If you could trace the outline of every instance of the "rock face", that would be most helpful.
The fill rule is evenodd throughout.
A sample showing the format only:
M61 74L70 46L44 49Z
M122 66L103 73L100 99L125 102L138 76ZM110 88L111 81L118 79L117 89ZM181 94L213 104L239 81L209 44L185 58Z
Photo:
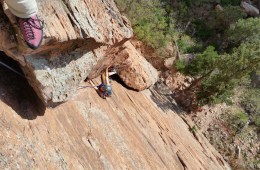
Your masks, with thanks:
M14 17L9 11L7 6L2 2L4 11L0 10L1 19L0 22L0 39L1 37L0 49L8 55L20 63L25 74L30 84L44 103L49 104L63 102L71 98L76 92L79 84L87 77L96 77L103 71L107 65L115 65L122 62L122 56L116 55L126 41L132 37L132 30L130 25L126 18L120 15L114 1L106 0L99 2L87 0L76 1L72 0L60 1L41 0L37 1L39 9L38 17L45 22L43 45L38 49L33 51L27 48L22 40L16 23ZM126 52L129 52L127 57L129 62L137 61L144 62L143 67L139 66L134 66L145 71L138 74L145 74L141 76L144 82L137 82L141 77L131 77L134 81L133 87L127 80L126 83L131 87L140 90L148 87L156 81L156 71L139 55L135 54L135 49L128 45ZM149 81L150 72L153 72L155 78ZM121 73L122 77L130 77ZM113 61L111 56L116 56ZM119 70L122 72L123 68ZM112 54L107 51L113 52ZM126 69L129 70L128 66Z
M158 73L154 67L148 62L146 60L134 47L130 42L126 42L128 43L125 43L125 48L123 52L124 52L129 55L128 56L125 61L124 61L119 65L118 74L119 76L127 86L134 89L139 91L148 88L156 82L157 82L158 78Z
M4 71L0 68L1 79L0 80L0 153L0 169L103 169L159 169L194 170L198 169L207 170L216 170L229 169L229 167L216 150L212 147L199 130L191 130L194 125L186 118L180 118L175 111L171 109L171 105L169 101L159 100L160 97L153 91L136 92L125 88L116 82L113 82L114 92L111 98L105 100L100 98L97 94L94 89L88 88L82 89L73 99L54 108L40 108L35 97L28 88L28 86L22 85L23 79L15 75L7 74L11 72ZM14 79L20 83L13 83ZM152 100L159 102L156 105ZM165 106L160 108L157 106ZM183 119L188 123L186 124Z
M143 90L150 87L152 85L158 80L158 73L156 69L140 54L130 42L131 41L128 41L116 48L114 48L107 53L106 58L105 58L98 63L93 69L95 71L91 71L88 77L90 79L95 78L99 72L103 70L108 66L112 66L116 69L119 76L124 83L124 84L133 89L139 91Z

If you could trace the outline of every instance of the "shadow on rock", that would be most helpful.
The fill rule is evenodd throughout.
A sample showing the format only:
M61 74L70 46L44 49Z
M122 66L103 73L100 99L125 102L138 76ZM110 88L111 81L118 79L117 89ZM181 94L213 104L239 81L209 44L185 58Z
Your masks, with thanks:
M124 80L123 82L121 78L120 80L120 77L116 74L111 76L110 77L110 78L120 84L125 88L129 90L138 91L134 89L127 86L124 82Z
M41 116L44 115L46 108L45 106L36 94L31 86L30 86L25 78L4 67L0 64L0 77L1 75L0 84L0 100L7 104L9 106L19 115L24 119L32 120L37 118L37 116ZM22 74L22 72L17 62L16 62L2 53L0 53L0 61L6 64L12 68L16 70Z
M156 83L151 89L150 87L151 95L152 93L151 98L157 105L160 108L164 111L171 110L177 113L177 114L181 114L183 113L183 109L179 106L178 105L174 99L173 96L172 92L167 86L162 83Z

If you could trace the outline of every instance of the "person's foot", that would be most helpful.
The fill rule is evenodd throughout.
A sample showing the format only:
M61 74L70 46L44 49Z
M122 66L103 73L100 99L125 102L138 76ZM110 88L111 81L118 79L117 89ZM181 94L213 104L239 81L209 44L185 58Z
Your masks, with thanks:
M17 21L20 27L21 31L21 32L26 43L31 49L37 49L41 44L43 36L43 27L41 22L36 15L29 18L17 18Z

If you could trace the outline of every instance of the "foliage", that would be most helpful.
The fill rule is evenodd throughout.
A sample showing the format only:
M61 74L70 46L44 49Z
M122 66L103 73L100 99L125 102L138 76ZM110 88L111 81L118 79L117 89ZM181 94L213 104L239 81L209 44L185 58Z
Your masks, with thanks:
M192 133L196 133L198 129L197 128L195 125L191 127L190 130Z
M168 42L172 41L172 38L175 37L177 33L174 28L174 21L172 15L172 10L169 6L167 0L163 1L159 0L130 0L126 1L120 0L115 0L121 12L127 15L131 22L133 26L134 32L138 39L144 42L152 47L156 49L166 46Z
M218 11L212 12L213 19L209 22L208 26L210 30L214 30L218 32L224 31L224 30L228 29L230 25L236 22L240 19L244 18L246 16L245 14L239 6L226 6L222 11Z
M252 110L247 110L251 113L255 113L259 112L260 114L260 100L259 102L260 94L260 89L256 88L250 88L248 87L244 92L243 96L242 97L242 102L243 106L250 106L250 107L254 106Z
M255 124L258 128L259 130L260 128L260 115L258 114L254 116L253 119L253 120Z
M175 64L176 69L182 73L185 74L186 66L185 62L182 60L178 60Z
M246 113L242 111L240 111L234 115L233 119L235 124L239 125L240 124L245 125L247 123L248 119L248 117Z
M188 53L194 51L195 48L199 46L197 44L190 36L186 35L182 35L177 41L179 48L180 52L183 54Z
M213 71L214 67L214 65L218 57L218 55L213 46L210 46L206 48L206 49L203 53L199 54L196 55L195 59L192 60L185 68L184 73L193 76L198 76L196 75L203 76Z
M260 48L260 31L254 32L260 29L260 23L255 23L260 19L249 19L245 20L239 20L231 29L234 33L230 35L230 39L239 39L245 35L243 35L236 33L237 31L241 33L246 32L247 38L243 38L239 46L235 48L233 48L230 54L225 54L218 56L213 47L208 47L202 54L198 54L195 59L183 67L179 64L179 69L184 73L201 79L201 86L198 92L198 99L199 99L205 102L214 101L219 98L220 99L228 98L229 95L232 95L232 90L235 86L237 81L260 67ZM248 24L248 27L243 26ZM198 83L195 81L196 85Z
M202 98L214 96L219 96L223 94L227 91L233 88L235 84L235 80L239 80L240 79L259 67L260 61L260 50L259 48L260 44L260 40L259 42L253 43L249 43L241 44L238 48L234 48L232 54L226 54L221 56L218 60L214 66L215 69L213 74L210 75L205 77L202 82L202 88L200 92L200 97Z
M251 122L257 126L259 129L260 127L260 89L258 88L253 88L247 87L244 91L243 95L241 97L241 103L243 107L248 114L250 114L251 119L250 117Z
M232 89L236 86L238 81L246 75L259 67L260 28L260 18L255 18L243 19L245 15L239 6L240 0L221 0L220 4L224 6L224 11L216 11L212 10L214 6L214 2L209 0L201 0L195 1L187 0L175 2L168 0L115 0L121 12L129 18L133 26L136 37L163 54L164 48L167 44L177 44L181 54L186 53L197 53L195 59L186 64L184 61L177 61L176 66L178 70L195 78L195 85L199 85L197 93L200 100L205 102L212 101L216 102L226 100L231 102ZM215 47L209 46L216 43ZM193 35L197 36L195 41ZM200 14L205 12L205 16Z
M196 36L201 39L204 40L209 39L207 38L213 36L213 32L214 33L212 28L209 27L206 22L203 22L205 21L201 19L197 19L193 21L193 23L195 26L196 32Z
M239 45L242 43L255 43L258 41L260 41L260 18L251 18L247 19L241 19L228 30L226 31L225 36L227 40L226 40L230 45L228 46L234 47Z
M220 3L221 5L226 6L230 5L237 6L239 5L241 0L221 0Z
M241 131L246 124L247 124L248 120L248 115L244 112L241 110L235 110L237 111L232 111L228 113L228 118L229 116L228 120L229 124L233 127L233 129L237 132Z
M246 18L244 13L239 6L241 0L222 0L218 1L212 0L199 0L195 1L189 0L178 1L166 0L115 0L121 12L129 18L133 26L134 32L136 37L155 49L158 52L163 53L166 45L173 44L178 45L180 53L180 60L176 62L176 68L184 74L192 76L194 80L190 86L178 93L185 96L183 102L190 101L190 108L199 103L204 104L211 102L215 103L224 102L228 104L233 104L234 88L241 85L242 79L250 73L260 69L260 18ZM235 134L243 129L248 122L258 127L257 130L260 130L259 96L260 94L259 89L253 88L248 84L246 89L242 97L241 105L245 110L238 109L224 116L229 116L229 125L234 128ZM192 53L196 57L189 61L182 58L184 53ZM215 10L216 3L220 3L224 10ZM191 132L196 132L196 126L190 128Z

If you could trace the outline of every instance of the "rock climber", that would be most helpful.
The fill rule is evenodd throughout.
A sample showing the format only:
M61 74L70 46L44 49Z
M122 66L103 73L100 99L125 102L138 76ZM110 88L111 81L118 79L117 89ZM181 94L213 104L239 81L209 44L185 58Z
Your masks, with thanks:
M28 46L32 49L37 49L41 44L43 36L43 30L42 21L39 20L37 16L37 12L38 10L36 0L5 0L6 4L7 4L9 9L12 13L12 14L16 16L17 22L19 26L24 40Z
M90 82L92 85L96 90L100 97L102 97L104 99L107 97L111 97L112 93L112 88L111 83L109 77L110 76L117 73L116 72L115 70L114 70L110 72L108 71L109 69L109 67L107 67L105 72L103 74L102 72L101 79L102 83L98 86L95 86L93 82L91 80Z

